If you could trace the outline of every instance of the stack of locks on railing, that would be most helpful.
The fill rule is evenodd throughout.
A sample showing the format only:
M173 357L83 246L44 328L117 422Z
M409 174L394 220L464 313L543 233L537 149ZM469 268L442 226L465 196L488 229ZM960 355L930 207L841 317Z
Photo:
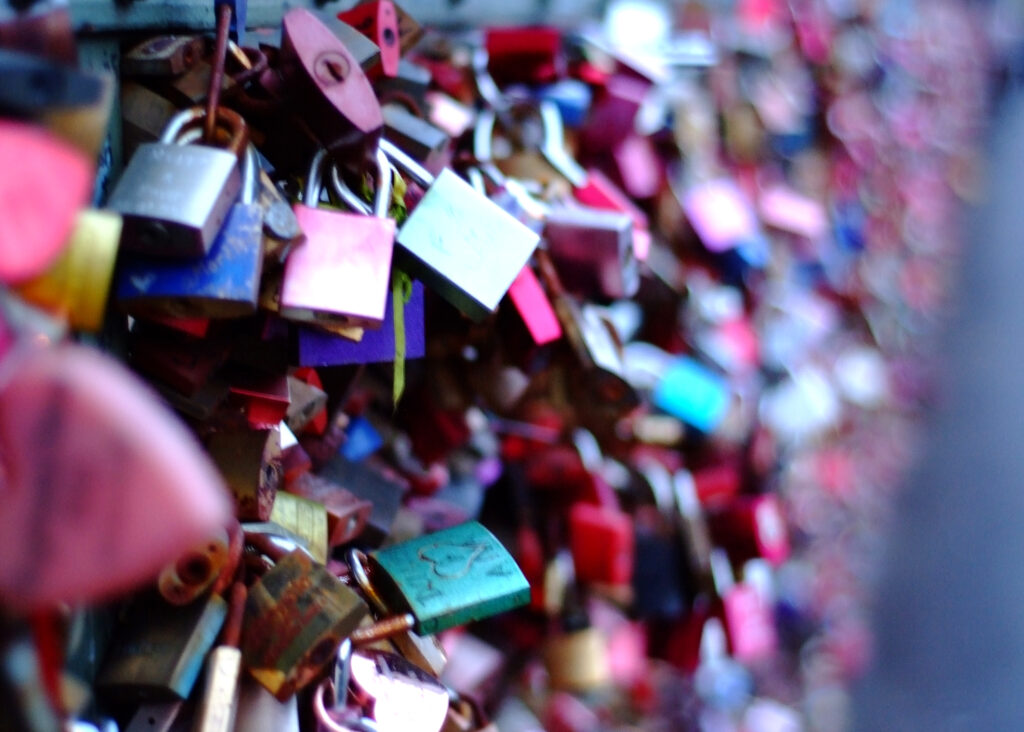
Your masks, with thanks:
M339 14L292 8L275 29L245 29L244 8L219 3L217 36L125 37L116 76L78 67L66 10L38 7L0 22L0 272L2 291L0 565L0 726L6 730L520 730L841 730L847 684L863 670L871 644L864 595L890 494L908 460L913 420L930 393L928 347L956 249L956 201L974 192L975 130L986 104L985 40L973 15L958 6L816 1L680 5L657 41L638 49L620 44L627 5L603 28L496 28L449 34L423 28L393 0L371 0ZM95 175L109 123L122 131L124 170Z

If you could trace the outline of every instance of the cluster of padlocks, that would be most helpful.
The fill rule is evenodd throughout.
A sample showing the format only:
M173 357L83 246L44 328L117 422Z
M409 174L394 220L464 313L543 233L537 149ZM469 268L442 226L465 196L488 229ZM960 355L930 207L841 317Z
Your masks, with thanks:
M275 28L246 28L244 4L216 3L217 34L124 35L112 74L78 64L67 8L40 5L0 19L0 729L21 730L494 732L691 729L754 732L843 729L847 686L863 669L871 647L865 593L891 493L908 461L914 418L930 394L928 347L957 249L956 204L975 190L977 126L986 107L985 41L973 13L956 3L758 2L676 4L664 32L641 48L602 25L436 31L390 0L369 0L341 12L293 7Z

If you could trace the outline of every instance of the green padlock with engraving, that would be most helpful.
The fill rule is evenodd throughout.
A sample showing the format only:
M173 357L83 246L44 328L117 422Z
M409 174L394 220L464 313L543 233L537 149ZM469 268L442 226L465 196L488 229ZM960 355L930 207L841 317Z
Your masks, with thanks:
M468 522L370 553L368 557L371 583L390 611L411 614L415 620L412 630L421 635L431 634L508 611L528 603L530 594L529 585L514 559L494 535L478 522Z

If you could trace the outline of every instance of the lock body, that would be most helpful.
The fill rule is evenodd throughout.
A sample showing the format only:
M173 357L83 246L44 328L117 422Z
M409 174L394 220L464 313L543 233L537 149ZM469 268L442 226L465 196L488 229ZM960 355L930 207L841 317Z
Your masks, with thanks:
M560 277L568 290L579 291L591 296L614 298L633 297L639 286L639 271L633 247L633 226L631 218L625 214L581 207L553 209L547 218L544 231L550 254L558 268Z
M277 427L270 429L220 432L213 434L206 443L207 449L219 468L235 500L236 514L240 520L266 521L270 518L282 474L281 461L280 431Z
M280 700L284 700L311 681L335 654L338 646L358 625L368 612L367 606L355 592L344 585L321 565L314 563L303 551L297 550L286 555L249 590L240 645L244 662L255 679Z
M379 328L384 318L395 229L394 220L317 209L297 203L293 209L306 236L306 241L293 249L287 260L281 294L281 313L283 317L316 323L324 321L359 327Z
M373 552L369 556L371 579L389 610L410 612L416 619L415 631L423 636L516 608L529 602L529 585L513 558L495 537L478 522L469 522Z
M398 232L396 262L404 269L420 279L471 318L482 319L493 312L537 246L539 237L519 221L482 196L447 167L439 175Z
M181 318L232 318L255 313L263 261L263 252L261 247L262 211L258 204L239 204L232 206L208 253L197 261L172 261L150 257L132 257L125 262L118 279L117 298L122 308L132 314Z
M138 595L129 610L125 622L121 624L96 680L97 691L113 700L139 702L143 701L187 699L202 668L205 656L212 646L227 616L227 604L220 596L214 595L185 606L171 605L153 591Z
M124 217L122 248L154 256L193 258L204 256L210 249L240 191L241 181L236 154L231 151L193 145L178 145L160 142L140 144L111 195L107 206Z
M70 326L76 329L93 332L101 327L114 270L122 227L121 217L108 211L85 210L78 213L72 233L63 253L43 274L18 286L16 290L21 297L67 319Z

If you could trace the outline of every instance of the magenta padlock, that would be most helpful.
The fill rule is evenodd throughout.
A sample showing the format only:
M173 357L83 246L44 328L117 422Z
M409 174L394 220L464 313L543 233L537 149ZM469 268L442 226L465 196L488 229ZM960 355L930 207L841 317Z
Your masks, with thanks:
M603 91L596 101L586 122L580 133L580 146L589 155L605 153L611 150L622 140L634 133L636 117L651 86L650 83L622 74L608 78Z
M631 133L616 144L612 151L612 154L620 180L625 191L634 198L643 200L652 198L660 191L665 175L662 162L658 155L650 138Z
M321 150L314 156L307 179L303 204L295 204L294 211L307 240L293 249L286 262L280 300L281 315L286 318L314 323L327 322L347 326L378 328L383 321L389 288L390 269L396 229L395 222L386 216L391 196L391 167L379 149L376 157L379 179L372 216L316 209L321 193L320 182L327 154Z
M581 292L590 297L623 298L634 296L639 286L639 269L634 250L632 220L627 214L584 207L551 208L546 220L544 231L549 253L557 268L561 280L568 290Z

